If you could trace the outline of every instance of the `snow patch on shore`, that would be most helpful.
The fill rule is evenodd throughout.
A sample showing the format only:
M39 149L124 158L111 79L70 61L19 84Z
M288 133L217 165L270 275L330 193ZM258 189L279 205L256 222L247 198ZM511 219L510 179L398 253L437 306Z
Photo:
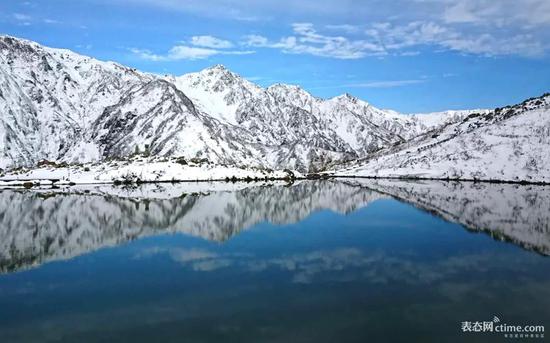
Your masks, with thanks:
M89 184L119 183L160 182L185 181L207 181L233 179L281 179L301 177L301 173L280 170L274 171L266 169L244 168L216 165L204 163L198 164L179 164L175 158L165 161L159 161L145 159L132 161L114 161L97 164L90 164L58 167L52 166L46 166L30 170L12 171L0 177L0 187L14 186L28 184L40 185Z

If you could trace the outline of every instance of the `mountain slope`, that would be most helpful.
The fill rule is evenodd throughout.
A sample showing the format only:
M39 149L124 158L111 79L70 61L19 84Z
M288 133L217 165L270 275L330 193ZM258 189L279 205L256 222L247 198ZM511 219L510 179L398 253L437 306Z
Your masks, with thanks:
M348 94L325 100L313 96L298 86L276 84L264 89L260 88L220 65L199 72L166 79L191 98L198 108L222 121L245 128L255 133L256 142L269 146L266 157L271 166L283 166L294 169L315 171L324 168L329 164L339 163L365 156L372 152L387 146L402 142L430 129L462 118L472 111L456 111L451 114L447 112L425 115L405 115L387 110L381 110Z
M103 62L62 49L47 48L33 42L6 36L0 37L0 169L35 166L42 160L71 163L102 162L109 159L127 158L140 152L155 158L176 157L205 159L214 164L307 172L324 170L329 166L365 157L378 150L404 142L428 130L461 119L468 111L456 114L404 115L391 111L378 109L365 102L346 94L332 99L319 99L297 86L279 84L263 89L219 65L201 71L176 77L170 76L163 77L139 72L112 62Z
M0 145L0 168L7 166L32 165L42 159L73 162L97 159L99 147L89 139L89 131L95 120L102 112L105 107L116 103L127 90L137 84L148 81L152 78L111 62L102 62L70 52L66 50L46 48L32 42L8 37L0 37L0 81L2 85L0 129L3 144Z
M461 121L428 132L400 145L382 150L364 160L351 164L336 172L337 175L428 178L545 182L550 182L550 93L540 97L529 99L520 104L486 112L470 114Z

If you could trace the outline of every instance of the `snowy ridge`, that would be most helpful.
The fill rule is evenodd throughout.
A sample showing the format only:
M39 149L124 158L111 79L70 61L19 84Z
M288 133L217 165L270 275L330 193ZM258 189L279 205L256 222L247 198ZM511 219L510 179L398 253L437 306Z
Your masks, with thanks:
M421 113L409 114L413 119L419 121L429 130L437 129L446 125L461 121L462 120L471 114L476 113L489 113L491 110L481 109L475 109L471 110L451 110L439 112L425 113Z
M88 180L111 182L123 176L108 165L111 160L128 160L127 166L144 165L135 159L156 165L139 169L144 181L198 178L208 180L244 175L240 172L219 175L224 172L247 169L247 177L261 178L289 170L302 174L336 169L336 176L359 176L491 180L524 182L550 182L550 156L547 152L550 142L549 95L531 99L521 104L494 110L453 111L406 115L389 110L383 110L348 94L326 99L316 98L298 86L277 84L264 89L219 65L201 71L180 76L158 76L139 72L112 62L103 62L65 50L43 47L36 43L0 35L0 178L4 170L21 167L34 168L43 160L73 164L67 171L43 170L4 175L3 180L42 178L57 179L59 174L71 174L63 181L79 183ZM190 168L173 166L174 159L201 161L206 168L204 173L185 174ZM172 174L158 170L161 164L167 162ZM94 174L83 173L78 165L83 163Z
M417 178L456 179L521 182L550 182L550 93L540 97L529 99L517 105L471 114L461 120L430 131L402 144L384 149L362 160L352 163L336 171L336 175L351 176Z
M112 62L103 62L62 49L46 48L34 42L0 35L0 169L35 166L41 160L70 163L94 163L116 158L127 158L139 152L154 158L180 157L187 160L195 158L226 166L312 172L323 170L328 166L365 157L377 150L403 142L425 131L460 118L447 113L422 116L410 116L380 109L347 94L327 100L317 98L297 86L279 84L263 89L219 65L191 74L162 77L137 71Z
M2 85L0 128L0 137L4 144L0 144L0 168L7 166L32 165L41 159L53 160L78 161L84 159L90 161L98 159L98 146L86 137L93 123L106 106L114 104L122 95L126 88L149 81L152 77L111 62L103 62L76 54L67 50L47 48L32 42L8 37L0 37L0 81Z

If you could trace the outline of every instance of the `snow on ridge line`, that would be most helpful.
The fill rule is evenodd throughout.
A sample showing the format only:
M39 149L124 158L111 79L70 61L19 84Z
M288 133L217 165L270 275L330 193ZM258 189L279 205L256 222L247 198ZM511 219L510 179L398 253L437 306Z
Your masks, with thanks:
M121 67L66 51L47 48L31 42L6 37L0 39L1 55L0 82L5 97L0 103L15 115L0 118L0 136L5 130L7 143L0 147L0 168L32 167L43 160L76 164L102 161L112 158L128 158L138 149L159 157L205 158L216 164L239 166L259 166L272 169L288 169L312 172L322 170L328 163L348 160L401 138L410 129L416 132L418 128L407 121L395 122L366 103L356 105L343 102L327 108L320 107L320 100L298 87L288 86L272 87L267 91L219 65L194 73L184 75L178 80L173 77L144 74L132 68Z
M407 115L377 108L362 100L347 94L329 99L318 99L298 86L280 84L263 89L219 64L199 72L175 77L145 74L134 69L96 60L70 51L47 48L33 42L0 36L0 85L3 95L0 99L0 106L13 115L0 117L0 154L0 169L36 166L43 160L75 164L99 162L115 159L130 159L138 152L161 159L179 157L191 160L195 158L207 160L218 166L243 166L277 170L287 169L318 173L330 166L341 165L352 160L363 161L387 149L408 144L415 138L469 118L472 111L450 111L421 115ZM153 176L145 172L143 178L156 179L159 170ZM489 162L495 162L495 156L486 156ZM430 164L426 169L434 170L440 168ZM222 177L234 175L226 171ZM104 176L92 175L93 180ZM214 177L208 172L206 178Z
M347 92L328 98L320 98L315 96L298 84L288 84L280 82L276 82L266 87L263 87L254 82L243 77L238 73L231 70L222 64L218 63L195 72L184 73L180 75L168 74L159 74L141 71L124 65L118 62L111 60L102 60L86 55L81 54L66 48L52 47L43 45L37 42L28 39L16 37L8 34L0 34L0 39L11 39L51 53L62 54L66 54L76 58L100 64L115 66L123 69L134 70L141 74L166 80L173 83L175 79L197 75L205 74L207 72L215 72L228 73L243 80L257 88L261 89L265 91L282 87L299 90L306 93L312 97L321 100L352 99L370 105L370 103ZM383 111L408 116L417 116L443 114L459 112L482 111L486 111L485 109L463 110L449 110L421 113L402 113L389 109L380 109Z
M356 176L390 178L492 181L541 184L550 182L550 155L548 151L550 144L550 94L545 94L539 97L528 99L519 104L496 109L485 113L473 113L459 122L448 125L418 137L401 145L386 149L366 159L347 166L334 173L339 176Z

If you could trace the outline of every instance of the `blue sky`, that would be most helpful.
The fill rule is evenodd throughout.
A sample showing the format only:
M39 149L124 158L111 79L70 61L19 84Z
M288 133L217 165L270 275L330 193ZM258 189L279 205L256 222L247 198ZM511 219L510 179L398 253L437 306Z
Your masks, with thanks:
M329 97L348 92L382 108L389 108L404 112L422 112L449 109L495 107L513 103L550 91L550 0L394 0L327 0L307 1L273 0L254 1L204 0L75 0L25 1L1 0L0 5L0 33L30 39L49 46L66 48L104 60L113 60L148 72L178 74L200 70L218 63L263 86L279 82L297 84L319 97Z

